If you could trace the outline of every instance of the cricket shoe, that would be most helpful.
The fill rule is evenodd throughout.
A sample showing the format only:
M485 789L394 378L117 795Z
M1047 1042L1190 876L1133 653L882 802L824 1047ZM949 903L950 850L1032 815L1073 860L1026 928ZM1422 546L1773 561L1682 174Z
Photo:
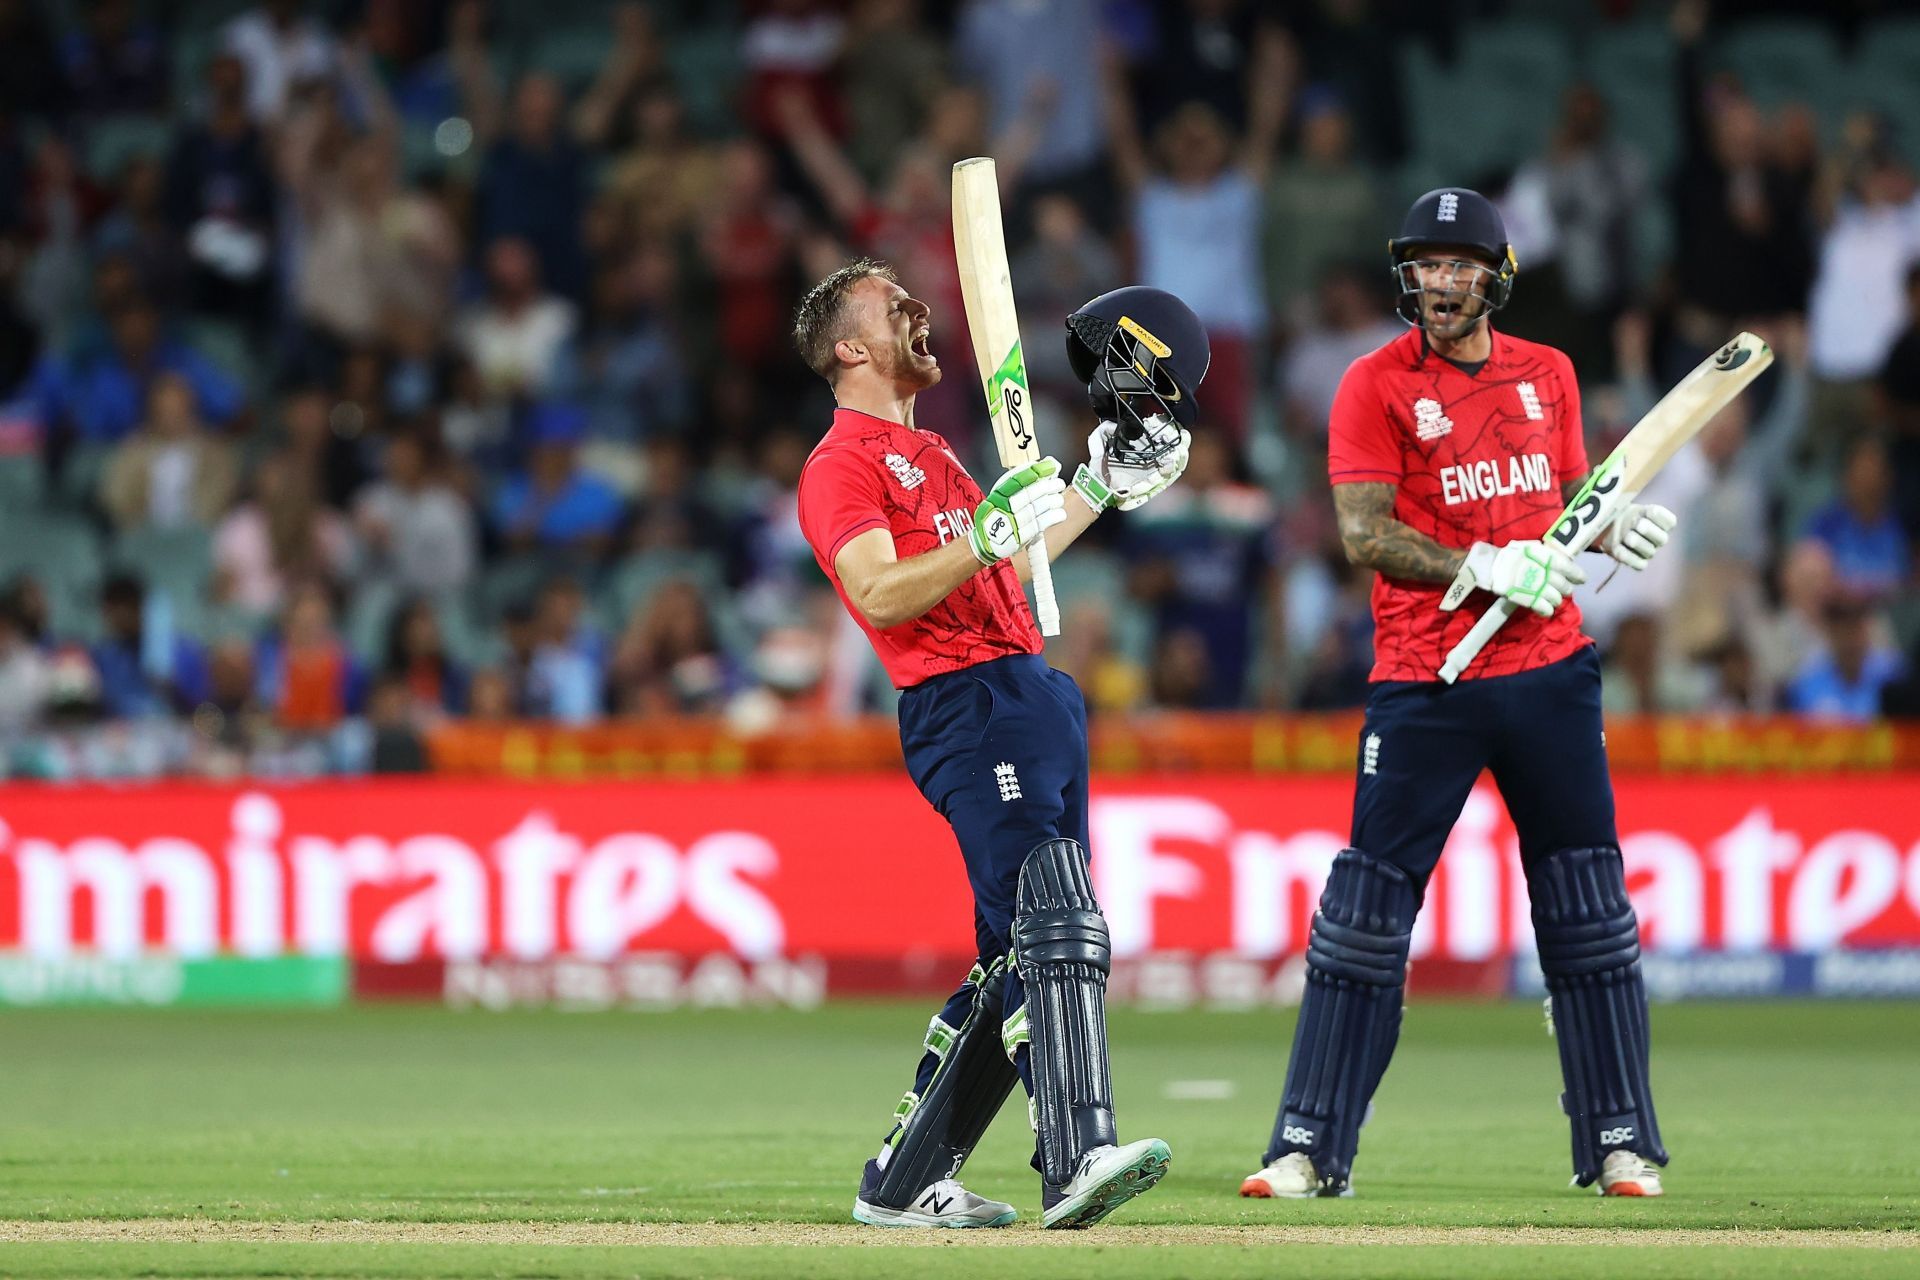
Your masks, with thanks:
M1660 1170L1636 1153L1626 1150L1616 1150L1608 1155L1604 1161L1598 1182L1598 1193L1603 1196L1626 1197L1661 1197L1663 1193Z
M853 1220L868 1225L891 1227L945 1228L954 1229L1004 1227L1014 1222L1017 1213L1012 1205L986 1199L967 1190L956 1179L942 1179L920 1192L909 1207L896 1209L879 1204L870 1197L876 1194L882 1176L877 1161L869 1160L864 1171L861 1189L853 1208Z
M1155 1186L1170 1168L1170 1150L1163 1140L1149 1138L1119 1146L1103 1145L1090 1149L1081 1155L1074 1175L1064 1187L1043 1186L1043 1229L1082 1229L1098 1223L1123 1204Z
M1248 1198L1278 1198L1351 1197L1353 1192L1349 1181L1330 1186L1319 1174L1308 1155L1303 1152L1289 1152L1245 1179L1240 1188L1240 1196Z

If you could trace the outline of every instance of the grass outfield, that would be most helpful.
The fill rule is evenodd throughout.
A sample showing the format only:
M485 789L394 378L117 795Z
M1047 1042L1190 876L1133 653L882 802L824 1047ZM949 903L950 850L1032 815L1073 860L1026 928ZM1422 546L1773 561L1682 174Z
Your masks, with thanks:
M651 1015L480 1014L400 1007L293 1013L18 1011L0 1014L0 1275L739 1276L1266 1276L1285 1268L1315 1277L1436 1276L1907 1276L1920 1275L1920 1108L1914 1101L1920 1010L1906 1003L1686 1005L1655 1010L1656 1078L1673 1165L1664 1201L1606 1201L1569 1189L1556 1060L1535 1005L1414 1005L1358 1161L1356 1199L1253 1203L1233 1194L1265 1143L1292 1027L1290 1015L1115 1013L1122 1136L1163 1135L1176 1153L1167 1182L1094 1233L1042 1236L1028 1134L1011 1108L967 1168L969 1185L1017 1204L1022 1225L994 1233L873 1232L845 1225L859 1166L883 1132L929 1008L848 1003L810 1014L752 1012Z

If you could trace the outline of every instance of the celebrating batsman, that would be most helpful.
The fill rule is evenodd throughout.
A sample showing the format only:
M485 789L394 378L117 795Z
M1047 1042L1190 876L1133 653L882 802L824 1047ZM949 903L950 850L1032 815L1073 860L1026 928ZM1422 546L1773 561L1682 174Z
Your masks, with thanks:
M1627 897L1603 739L1599 663L1569 594L1586 574L1547 534L1588 471L1574 370L1564 353L1493 331L1491 317L1508 299L1516 268L1497 209L1474 191L1448 187L1420 197L1389 247L1408 333L1353 363L1340 384L1331 418L1328 463L1343 544L1351 561L1374 569L1375 660L1359 750L1350 846L1335 856L1307 944L1308 975L1278 1117L1261 1169L1243 1181L1244 1197L1347 1196L1360 1128L1398 1040L1410 937L1430 874L1481 770L1490 769L1516 827L1561 1061L1576 1181L1608 1195L1659 1196L1666 1158L1648 1080L1649 1028L1635 914ZM1666 542L1676 518L1663 507L1628 505L1595 547L1637 570ZM1436 673L1482 611L1502 596L1522 607L1455 684Z
M1103 1012L1110 941L1088 874L1086 706L1072 679L1050 668L1021 583L1028 577L1025 550L1042 538L1057 556L1108 507L1134 508L1176 480L1185 466L1194 392L1207 366L1206 334L1186 306L1161 291L1127 288L1094 300L1069 320L1069 351L1104 417L1068 493L1052 457L1006 471L984 494L940 436L915 424L915 397L942 377L928 344L932 315L883 264L863 259L828 275L800 303L793 336L805 361L834 387L835 422L807 461L799 483L799 522L817 560L899 689L901 742L912 781L954 829L973 894L978 963L930 1024L916 1076L876 1157L867 1162L852 1214L867 1225L937 1227L1005 1226L1016 1216L1012 1206L967 1192L956 1176L1018 1079L1032 1098L1046 1228L1089 1227L1163 1177L1171 1155L1160 1139L1117 1142Z

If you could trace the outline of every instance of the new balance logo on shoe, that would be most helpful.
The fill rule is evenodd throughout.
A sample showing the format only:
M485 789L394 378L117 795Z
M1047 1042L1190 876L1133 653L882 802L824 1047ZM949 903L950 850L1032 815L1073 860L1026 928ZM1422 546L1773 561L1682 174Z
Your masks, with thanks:
M938 1196L937 1192L930 1190L920 1203L922 1208L927 1208L933 1214L937 1215L945 1213L956 1197L950 1196L942 1198Z

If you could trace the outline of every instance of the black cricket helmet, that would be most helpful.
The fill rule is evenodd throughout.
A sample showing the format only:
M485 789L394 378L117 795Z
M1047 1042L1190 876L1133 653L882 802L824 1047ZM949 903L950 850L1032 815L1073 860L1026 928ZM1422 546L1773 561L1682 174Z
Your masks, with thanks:
M1408 324L1418 327L1423 323L1422 285L1412 265L1424 247L1457 246L1474 250L1493 265L1485 268L1472 291L1484 301L1484 315L1499 310L1509 299L1518 264L1506 234L1503 219L1492 201L1474 190L1450 186L1425 193L1414 202L1403 221L1399 235L1389 241L1391 266L1400 292L1395 309Z
M1095 297L1067 318L1067 351L1075 375L1086 383L1097 414L1119 425L1122 439L1135 441L1157 435L1145 421L1158 415L1190 428L1198 416L1195 394L1210 365L1210 345L1204 326L1184 301L1161 289L1130 285Z

